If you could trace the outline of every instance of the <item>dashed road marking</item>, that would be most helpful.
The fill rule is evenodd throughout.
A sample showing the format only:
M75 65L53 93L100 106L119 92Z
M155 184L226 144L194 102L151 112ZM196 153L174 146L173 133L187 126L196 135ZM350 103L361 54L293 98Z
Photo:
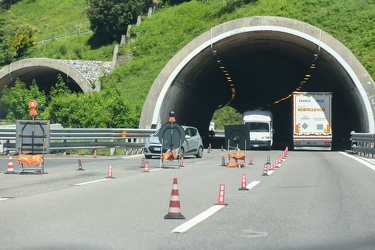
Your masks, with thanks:
M215 205L195 217L179 226L172 230L171 233L183 233L190 229L192 227L196 225L209 217L224 207L226 206L224 205ZM253 188L261 182L259 181L253 181L247 185L248 190L249 189Z
M268 170L267 175L270 175L274 173L274 170Z
M100 182L106 181L110 179L98 179L100 180L96 180L82 183L74 184L74 186L80 186L84 185L89 184Z
M162 168L157 168L155 169L149 169L150 172L162 170Z
M195 217L179 226L171 231L171 233L183 233L190 229L192 227L206 219L218 211L222 208L226 206L224 205L215 205Z
M260 183L260 181L254 181L250 183L245 187L249 189L250 189L254 187Z

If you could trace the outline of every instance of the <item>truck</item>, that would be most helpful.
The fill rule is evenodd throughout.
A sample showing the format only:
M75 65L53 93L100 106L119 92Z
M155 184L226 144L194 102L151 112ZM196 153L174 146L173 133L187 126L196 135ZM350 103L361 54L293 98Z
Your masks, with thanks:
M273 136L274 132L273 125L273 120L271 111L267 110L255 109L257 110L251 110L243 112L243 124L249 125L250 143L250 148L264 148L270 150L272 146L273 142Z
M331 150L332 146L332 92L293 92L293 146L294 150Z

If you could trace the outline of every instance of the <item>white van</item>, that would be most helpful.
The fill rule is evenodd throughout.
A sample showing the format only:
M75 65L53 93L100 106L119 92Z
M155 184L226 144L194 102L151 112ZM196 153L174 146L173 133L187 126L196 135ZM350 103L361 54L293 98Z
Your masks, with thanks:
M273 128L273 124L272 113L267 110L263 110L257 109L259 110L255 110L247 111L243 113L243 124L248 124L250 133L250 147L255 148L265 148L269 150L271 149L273 142L273 135L274 131Z

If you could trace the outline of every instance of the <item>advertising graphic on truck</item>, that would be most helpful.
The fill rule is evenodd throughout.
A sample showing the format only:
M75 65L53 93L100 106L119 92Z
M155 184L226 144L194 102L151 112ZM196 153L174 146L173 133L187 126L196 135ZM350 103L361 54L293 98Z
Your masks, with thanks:
M250 135L250 146L253 148L265 148L270 150L273 143L273 132L274 134L273 125L272 113L267 110L262 110L258 109L258 110L247 111L243 113L243 124L249 125Z
M295 150L331 150L332 144L332 92L293 92L293 145Z

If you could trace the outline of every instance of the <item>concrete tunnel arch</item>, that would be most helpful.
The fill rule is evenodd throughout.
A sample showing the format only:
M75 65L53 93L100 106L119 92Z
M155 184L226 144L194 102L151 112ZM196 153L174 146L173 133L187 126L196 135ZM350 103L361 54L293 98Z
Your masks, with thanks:
M45 58L31 58L17 61L6 66L0 69L0 92L3 90L4 86L13 86L17 78L21 79L22 81L31 83L35 79L39 87L43 87L43 85L49 85L56 82L56 75L61 74L64 79L70 78L74 82L78 84L80 89L84 92L92 92L93 88L89 80L76 69L60 60Z
M290 103L272 105L273 101L288 95L298 86L313 60L317 66L312 77L301 91L333 91L333 131L337 131L336 140L348 139L351 131L375 133L374 118L375 87L370 75L350 51L341 43L333 37L320 29L309 24L288 18L268 16L256 16L231 21L218 25L193 40L183 48L168 62L154 81L144 104L140 121L140 128L157 128L168 121L168 112L174 109L178 123L196 126L201 131L205 131L215 110L230 99L230 90L226 81L217 66L218 57L234 73L230 74L236 85L236 99L229 105L240 112L257 107L271 106L276 115L275 122L279 119L280 129L287 132L291 124Z

